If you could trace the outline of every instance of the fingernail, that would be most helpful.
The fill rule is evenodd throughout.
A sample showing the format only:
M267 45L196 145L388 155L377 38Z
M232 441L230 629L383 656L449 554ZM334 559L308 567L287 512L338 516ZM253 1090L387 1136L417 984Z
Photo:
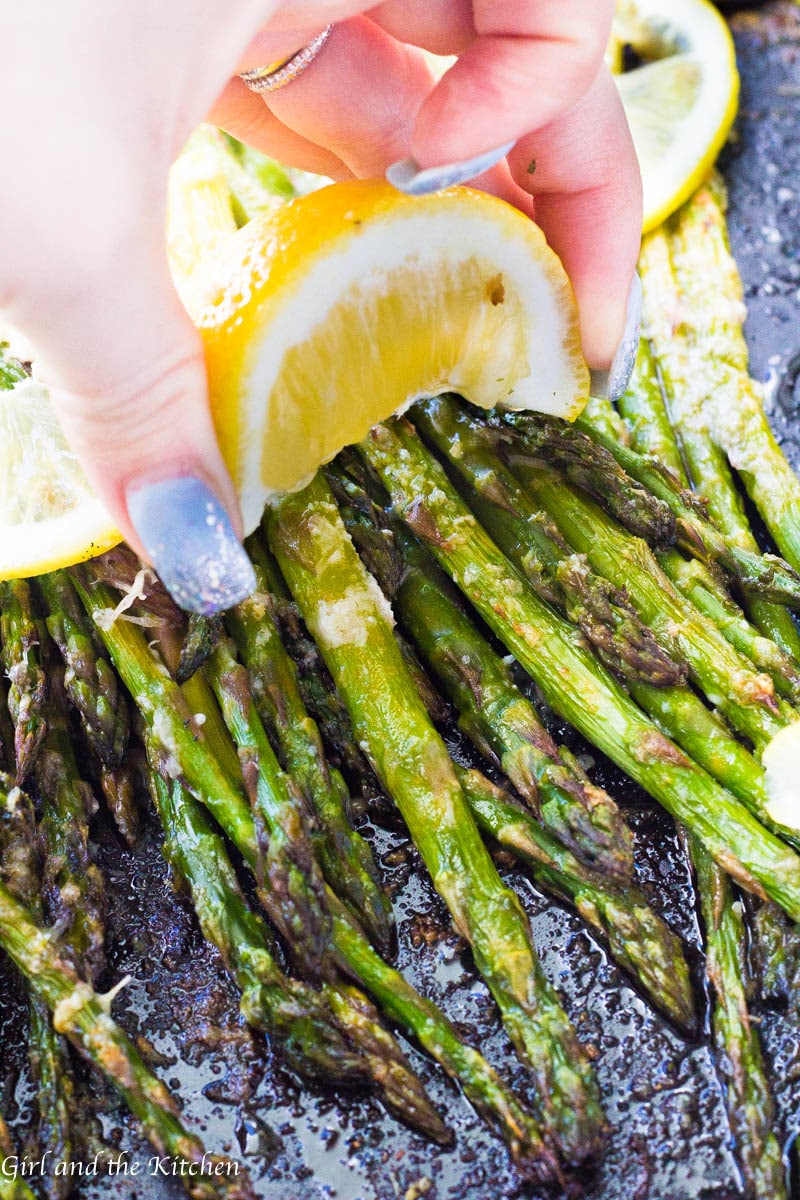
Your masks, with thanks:
M592 396L609 399L614 403L623 395L628 386L634 367L638 350L642 308L642 289L638 271L632 279L627 301L625 325L622 337L608 371L590 371L590 391Z
M256 582L253 566L237 537L226 512L218 499L205 483L191 475L153 482L128 491L126 498L130 519L164 585L181 608L207 615L226 609L239 602L255 590Z
M386 172L386 179L398 190L411 195L420 195L430 193L471 180L499 162L509 153L516 142L512 141L501 146L470 158L436 167L421 169L413 158L403 159L391 165Z

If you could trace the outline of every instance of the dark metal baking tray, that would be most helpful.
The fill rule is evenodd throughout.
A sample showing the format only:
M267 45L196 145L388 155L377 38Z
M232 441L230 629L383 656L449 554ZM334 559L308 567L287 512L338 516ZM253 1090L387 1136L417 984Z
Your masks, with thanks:
M112 829L101 820L93 834L111 898L109 983L130 972L134 980L115 1000L115 1014L131 1034L145 1036L156 1052L155 1066L180 1098L187 1121L214 1151L229 1150L246 1162L263 1200L415 1200L483 1200L541 1196L519 1180L504 1150L438 1068L410 1044L407 1051L457 1135L454 1150L439 1150L392 1119L369 1097L302 1087L264 1040L242 1027L234 990L216 953L204 943L184 902L173 893L154 826L134 853L124 848ZM706 1034L686 1041L649 1009L574 915L539 894L521 870L502 868L524 902L546 972L559 989L583 1040L597 1048L596 1064L611 1130L603 1163L586 1184L586 1200L734 1200L742 1194ZM800 467L800 56L800 7L783 1L732 17L743 80L741 116L721 164L729 184L731 240L746 283L752 372L767 384L770 418L794 465ZM399 967L423 992L436 1000L524 1096L528 1084L499 1024L496 1011L400 828L366 824L393 892L399 927ZM593 755L595 776L623 803L636 835L638 876L660 910L695 950L695 966L700 967L700 937L690 876L670 819L602 757L567 732L574 749ZM104 1136L143 1165L138 1178L85 1178L77 1194L85 1200L114 1196L131 1200L174 1200L183 1195L179 1183L150 1173L151 1150L134 1137L125 1116L109 1097ZM11 972L0 967L1 1084L18 1135L24 1132L32 1102L23 1051L24 1005ZM800 1034L777 1012L763 1010L760 1027L773 1075L782 1131L792 1128L800 1099Z

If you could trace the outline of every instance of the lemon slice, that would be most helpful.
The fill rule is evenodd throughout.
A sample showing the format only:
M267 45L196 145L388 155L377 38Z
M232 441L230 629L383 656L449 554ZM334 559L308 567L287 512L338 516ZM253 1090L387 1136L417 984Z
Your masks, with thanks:
M239 493L246 530L255 527L270 496L300 487L344 446L360 440L375 423L403 410L416 399L454 389L479 405L534 409L568 418L576 417L588 396L588 372L582 357L574 298L562 266L533 222L502 201L470 189L456 188L428 197L408 198L380 180L333 184L253 220L223 246L224 278L194 315L205 344L213 413L221 447Z
M616 78L638 156L643 179L645 232L657 226L681 205L704 179L725 141L736 114L739 88L734 46L727 24L708 0L618 0L613 36L617 43L628 43L647 62L643 65Z
M45 388L39 383L29 378L0 393L0 579L43 573L99 554L117 543L121 538L103 504L95 497L73 453L68 449Z

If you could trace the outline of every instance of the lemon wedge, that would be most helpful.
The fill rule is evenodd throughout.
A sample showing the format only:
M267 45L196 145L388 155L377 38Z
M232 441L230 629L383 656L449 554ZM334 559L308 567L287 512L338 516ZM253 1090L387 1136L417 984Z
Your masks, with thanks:
M702 0L619 0L613 28L612 44L630 44L645 64L615 77L634 140L643 179L645 232L659 225L686 200L707 175L725 141L737 111L739 84L734 47L728 26L712 3Z
M204 340L215 428L240 498L246 531L256 528L269 497L301 486L345 445L360 440L375 423L405 409L417 398L455 389L479 405L535 409L569 418L578 414L588 395L588 371L581 355L577 315L570 285L559 261L533 222L502 201L470 189L455 189L429 197L409 198L381 181L334 184L261 215L236 233L226 220L199 239L202 251L193 270L196 229L178 259L181 291ZM121 538L65 442L44 386L25 378L0 395L0 578L37 574L99 554Z
M333 184L253 220L223 245L214 264L223 273L193 314L205 345L213 413L220 445L238 491L246 530L254 529L270 496L298 488L344 446L362 439L374 424L404 410L418 398L454 389L478 405L534 409L567 418L576 417L588 396L588 371L581 355L577 316L571 287L561 265L535 224L505 202L471 189L457 188L427 197L406 197L380 180Z
M73 453L69 450L44 386L32 379L23 379L8 390L0 390L0 579L43 573L99 554L117 543L121 538L107 511L93 493Z

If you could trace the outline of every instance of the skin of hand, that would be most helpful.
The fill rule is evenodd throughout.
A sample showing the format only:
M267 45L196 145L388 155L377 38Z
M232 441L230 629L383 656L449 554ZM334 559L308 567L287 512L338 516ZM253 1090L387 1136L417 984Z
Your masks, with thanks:
M249 590L249 576L234 544L240 529L237 502L210 423L201 344L174 291L165 256L165 213L168 170L194 126L208 119L280 160L336 178L380 175L395 161L411 156L422 169L467 159L514 139L508 158L475 181L534 215L564 262L578 299L585 356L592 367L607 367L620 340L641 227L641 189L633 147L615 87L603 63L614 0L388 0L374 7L354 0L170 0L122 0L105 8L84 0L54 6L50 0L0 1L8 53L0 79L0 149L7 177L0 195L0 315L29 342L72 448L127 540L159 569L181 604L204 611L226 607ZM236 73L289 56L331 21L336 25L316 61L289 86L263 97L248 90ZM199 496L218 541L199 550L202 569L216 566L216 584L201 597L196 565L183 563L176 585L167 561L181 541L182 523ZM423 51L459 56L437 84Z

